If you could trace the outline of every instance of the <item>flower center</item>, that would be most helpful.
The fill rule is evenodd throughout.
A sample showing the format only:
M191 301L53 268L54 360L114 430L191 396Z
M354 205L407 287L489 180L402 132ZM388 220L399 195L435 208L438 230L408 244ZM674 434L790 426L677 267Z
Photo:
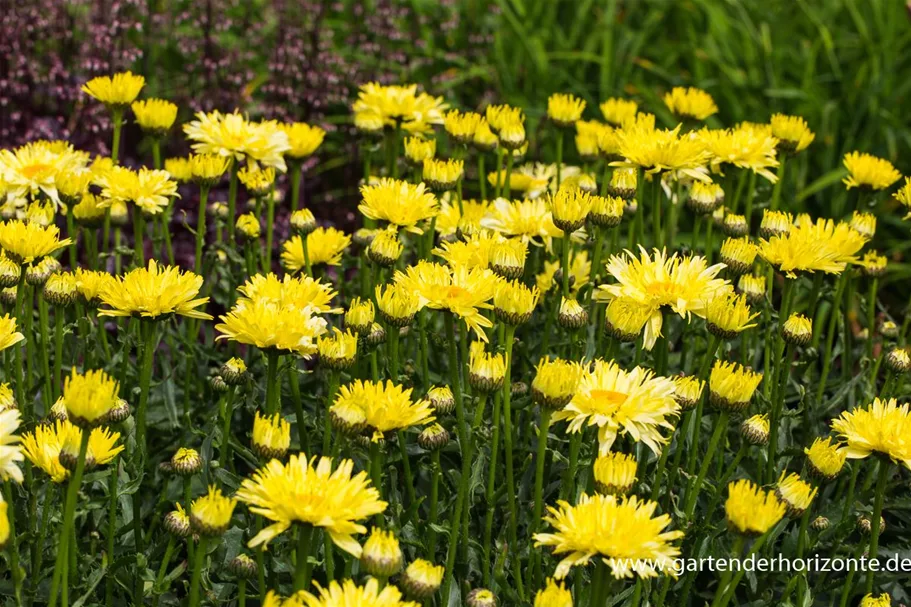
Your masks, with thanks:
M50 169L50 165L46 164L39 163L37 164L29 165L22 168L20 172L24 176L29 179L31 179L37 175Z
M459 299L465 297L470 293L464 288L459 286L450 286L445 288L445 291L447 299Z
M596 389L590 392L590 397L599 408L608 409L614 409L620 406L629 397L625 393L609 390Z

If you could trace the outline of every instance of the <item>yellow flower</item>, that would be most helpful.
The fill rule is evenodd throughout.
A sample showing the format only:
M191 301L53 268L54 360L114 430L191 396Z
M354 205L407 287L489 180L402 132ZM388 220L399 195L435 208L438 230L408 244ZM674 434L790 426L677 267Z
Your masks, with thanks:
M457 142L463 144L467 144L473 141L476 132L482 120L482 116L474 112L461 112L457 110L451 110L444 116L444 127L448 134Z
M378 183L361 186L362 203L357 207L366 218L384 221L413 233L422 234L422 229L416 224L437 215L438 209L436 197L430 192L425 190L424 184L412 184L395 179L383 178Z
M275 170L270 167L262 168L251 166L246 166L238 171L238 178L252 197L261 197L269 193L275 180Z
M451 268L439 264L422 261L416 265L408 267L405 273L398 271L393 280L418 297L420 309L426 307L450 312L462 318L468 327L476 332L483 341L488 341L483 328L492 326L492 322L479 311L493 307L489 301L493 297L499 278L489 269L458 267Z
M840 417L832 421L832 427L839 435L846 445L846 457L853 459L862 459L876 451L911 469L911 416L908 403L899 406L894 398L887 400L875 398L871 404L842 413Z
M283 172L287 169L283 156L290 148L288 137L275 122L253 123L237 112L226 114L213 111L209 113L200 112L196 114L196 119L183 125L184 134L192 141L192 149L197 154L212 154L240 161L247 159L255 163L259 162Z
M576 130L575 139L576 148L582 160L591 161L597 158L600 150L599 145L599 140L603 132L607 130L612 132L613 128L608 125L595 121L588 121L580 120L575 123Z
M320 227L306 236L311 266L323 264L331 266L340 265L342 254L351 242L351 236L335 228L326 228ZM294 273L298 272L305 267L305 260L302 237L298 235L293 237L284 243L281 258L282 264L286 270Z
M692 185L687 203L688 208L700 215L708 215L717 209L724 202L724 192L721 186L715 183L695 181Z
M706 308L705 315L708 329L713 334L724 339L731 339L745 330L756 326L756 323L751 322L759 313L752 313L744 295L738 295L730 291L717 293L709 302Z
M510 198L510 191L521 191L526 198L534 199L547 191L550 181L556 176L556 166L542 163L527 163L514 169L510 174L508 191L504 194L506 198ZM492 172L488 174L488 182L495 187L505 187L506 171L502 170L498 172Z
M674 429L668 418L677 415L679 408L674 398L675 390L674 382L665 377L655 376L651 370L637 367L628 372L622 369L615 362L596 360L590 369L584 369L575 395L562 411L555 414L554 420L570 420L568 431L573 433L581 431L585 425L598 426L599 452L603 455L608 453L620 432L627 434L634 440L643 442L656 453L667 440L660 432L661 428Z
M202 465L202 458L197 450L189 448L181 447L174 453L169 462L171 466L172 471L181 476L185 476L194 474L200 470Z
M508 239L498 238L489 249L488 258L489 266L497 275L507 279L517 279L523 274L527 255L527 244L519 239Z
M552 214L554 225L564 233L564 237L582 227L591 209L593 203L592 196L580 189L562 186L555 195L550 196L549 205Z
M57 420L52 424L38 424L32 432L23 434L22 439L22 447L25 457L49 476L54 483L61 483L69 477L70 471L60 463L61 455L66 451L64 458L71 457L75 462L81 442L82 430L67 420ZM103 427L93 428L90 434L86 460L87 468L109 463L125 448L121 445L115 446L120 434Z
M385 322L397 328L409 325L420 307L420 301L416 294L407 287L400 284L375 286L375 299L381 316Z
M378 577L387 578L400 572L402 568L404 557L399 543L392 532L374 527L363 547L363 552L361 556L361 563L369 575Z
M491 129L486 118L482 117L475 131L472 141L472 145L481 152L489 152L496 148L498 144L498 139Z
M73 218L79 225L91 228L96 228L103 224L108 204L96 195L90 193L86 193L81 197L79 202L72 207Z
M534 602L534 607L573 607L572 593L565 586L562 582L556 582L552 579L548 579L545 588L541 590L536 594Z
M375 309L372 301L368 300L363 300L358 297L354 297L351 301L348 309L345 313L345 325L358 334L364 334L368 333L375 318Z
M496 285L493 297L493 305L497 319L510 325L516 326L527 322L531 316L540 299L540 290L535 286L529 288L518 280L509 281L503 280Z
M237 288L247 301L262 300L267 300L279 306L292 306L300 308L312 308L313 313L341 313L341 308L333 307L331 303L336 294L331 285L309 276L300 276L294 277L286 275L279 279L273 272L266 275L258 274L250 277L244 285Z
M508 240L496 233L488 231L482 231L471 235L467 240L457 240L453 242L442 242L440 247L433 249L432 253L444 259L449 266L462 265L471 268L488 268L490 264L490 255L495 245Z
M452 202L444 195L440 202L440 208L436 218L435 229L442 239L448 239L456 235L460 230L468 234L473 234L481 230L481 221L487 214L490 205L487 201L462 200L462 211L459 210L459 205Z
M780 151L788 153L796 153L805 149L815 140L815 135L809 128L806 122L802 117L792 116L776 113L771 116L771 134L779 140L778 147Z
M621 168L613 171L608 189L609 193L628 201L635 196L637 189L638 178L636 170L628 168L625 169Z
M20 412L16 409L8 409L0 412L0 480L12 480L19 483L23 482L23 475L17 463L23 460L23 454L19 439L15 434L20 424Z
M50 202L44 203L40 201L34 201L27 206L25 210L25 220L29 223L36 223L44 227L48 226L54 221L56 210L54 204Z
M702 397L704 386L704 382L695 376L677 376L672 379L675 386L675 393L674 398L684 411L694 408Z
M409 597L424 600L433 595L441 585L445 570L444 566L437 566L425 559L415 559L406 569L399 582Z
M376 578L369 578L363 586L359 586L351 579L345 580L341 583L332 580L327 588L317 584L319 596L315 596L308 592L300 593L302 607L419 607L418 603L402 600L401 592L396 586L390 585L380 589L379 583Z
M863 273L867 276L875 277L882 276L886 271L888 261L886 257L878 254L876 251L869 251L864 254L863 258L857 262L857 265L861 266Z
M687 136L680 137L680 125L672 130L656 129L643 126L632 126L617 131L618 154L626 160L610 164L621 167L639 167L648 173L658 173L668 171L678 172L697 180L708 180L704 165L710 158L703 145L696 137Z
M161 99L150 99L139 101L135 101L130 105L137 122L145 133L153 137L160 138L173 126L177 116L178 106L171 102Z
M876 215L866 212L860 212L855 210L852 215L849 221L850 227L862 235L867 240L871 240L875 234L876 228Z
M7 410L14 409L18 407L13 391L11 388L9 383L0 383L0 412Z
M425 93L417 93L417 85L382 85L374 81L360 86L357 101L351 106L356 116L364 113L376 117L385 125L392 126L398 121L401 125L402 129L410 133L424 133L431 130L432 125L442 124L444 120L443 113L448 107L441 97L434 97Z
M433 158L436 152L436 139L425 139L416 135L415 137L409 137L404 139L404 152L407 160L414 165L423 165L425 160Z
M0 548L5 548L10 536L10 528L8 514L8 505L0 495Z
M285 152L286 156L296 160L300 160L313 154L323 142L326 133L322 128L299 122L280 124L281 130L286 134L290 148Z
M773 183L777 182L777 175L770 170L778 166L779 162L776 157L776 147L779 141L767 133L740 126L734 129L703 129L697 133L696 138L710 155L710 163L713 171L723 173L724 165L730 165L755 172Z
M390 381L386 383L357 380L340 388L330 411L350 411L359 412L363 417L363 422L372 432L372 441L382 440L384 434L415 426L423 426L435 420L430 402L426 400L412 401L412 388L405 388Z
M17 322L15 317L11 317L8 313L0 318L0 351L4 350L21 342L25 339L24 335L17 330Z
M491 130L497 134L505 127L514 122L524 123L525 116L522 110L505 104L499 105L488 105L485 111L485 116Z
M92 427L103 423L110 411L118 405L119 399L118 394L119 384L102 370L92 370L80 375L74 367L70 376L66 378L63 391L63 401L70 421L80 427Z
M107 76L101 76L91 79L82 86L81 91L114 109L121 111L134 101L145 84L145 78L140 75L135 75L129 71Z
M469 372L469 383L473 390L480 392L495 392L501 389L504 381L506 365L502 354L492 354L487 352L483 342L477 341L471 344L470 349L468 366Z
M164 165L164 169L170 174L172 178L181 183L189 183L193 178L190 157L173 157L165 159Z
M625 202L621 197L608 195L610 196L592 196L592 207L589 217L593 225L605 228L609 228L616 227L622 220Z
M843 181L848 190L854 187L877 191L887 188L900 179L901 174L889 161L867 154L854 151L844 156L843 163L849 174Z
M629 493L636 481L637 461L633 456L617 452L611 452L596 458L593 472L597 489L600 494L621 496Z
M238 216L236 223L236 228L240 235L249 240L255 240L259 238L261 231L261 227L258 218L252 213L248 213Z
M292 305L282 305L267 299L255 300L240 300L226 315L219 317L222 322L214 327L222 334L216 339L230 339L239 343L251 345L263 350L275 349L295 353L302 356L308 356L317 352L317 338L326 331L326 320L316 315L311 307L299 307Z
M427 183L430 188L437 191L451 190L455 187L458 181L462 178L464 162L462 160L425 158L423 162L423 170L422 177L423 181Z
M813 272L820 271L839 275L848 264L857 261L856 254L866 242L862 235L845 223L835 223L831 220L820 219L815 222L803 222L794 226L785 234L760 240L759 255L789 277L795 277L797 272Z
M287 529L295 522L324 528L337 547L359 558L363 550L352 534L367 532L366 528L357 522L384 511L387 505L380 497L379 491L372 487L364 471L353 475L353 461L343 459L333 471L332 459L325 457L308 461L305 454L291 455L286 465L274 459L241 483L236 498L249 506L251 512L274 522L251 539L248 545L252 548L269 542Z
M258 410L254 417L251 445L257 456L264 460L280 459L284 457L290 446L290 424L277 413L271 416L262 416Z
M547 111L547 117L559 126L564 127L571 126L581 119L582 114L586 106L586 101L570 94L561 94L557 93L552 95L548 98Z
M713 405L719 408L734 411L741 411L747 408L752 397L763 377L762 373L755 372L734 362L725 362L718 359L713 365L709 379L710 399Z
M724 264L708 265L703 256L679 257L676 253L668 258L665 250L654 250L651 256L641 246L638 260L630 250L611 257L607 265L607 270L618 283L598 286L597 299L609 301L618 298L626 300L631 309L641 312L649 311L648 322L644 325L643 346L650 351L661 332L664 317L661 308L667 307L686 319L691 313L704 318L708 303L719 291L727 286L727 281L716 278Z
M739 238L728 238L723 241L720 250L721 261L735 274L743 274L750 270L758 252L758 247L747 237Z
M114 277L106 272L86 270L82 268L77 268L75 272L78 293L84 302L93 307L98 305L101 301L101 294L106 291L111 284L116 282Z
M36 223L26 223L19 220L10 220L0 224L0 246L7 257L19 264L28 264L45 256L50 255L71 243L69 238L60 240L60 231L54 224L44 227Z
M713 99L707 92L697 88L674 87L671 91L665 94L664 99L665 104L674 115L680 118L702 121L718 112L718 108Z
M563 232L554 225L552 213L548 210L546 202L542 199L511 202L500 197L494 203L493 208L489 210L489 214L481 222L482 227L494 230L508 237L516 237L523 241L549 245L553 237L563 237Z
M859 607L891 607L891 598L889 594L885 593L875 596L871 593L864 596L861 601Z
M739 480L728 484L728 498L725 504L725 510L729 528L746 535L763 535L782 519L786 511L786 505L779 500L773 492L763 490L748 480Z
M583 371L581 364L571 361L566 361L558 358L553 360L544 358L537 365L534 379L531 386L532 398L535 403L552 410L558 410L564 408L572 399L576 392Z
M57 207L61 202L58 190L59 186L66 186L69 194L77 194L84 190L84 181L80 176L75 183L70 183L74 174L79 175L84 172L88 155L83 152L77 152L68 142L58 146L57 142L35 141L11 150L0 150L0 198L5 197L7 202L16 202L30 196L34 198L40 193L44 193ZM17 206L21 206L21 202L17 202Z
M638 110L638 105L636 101L619 98L609 98L599 106L605 120L609 123L615 126L620 126L626 123L634 117Z
M334 328L331 336L327 337L320 337L318 340L318 350L320 361L331 369L338 370L343 370L348 368L353 364L357 354L357 337L349 331L342 332L338 328Z
M204 320L211 320L212 316L196 309L209 301L208 297L197 297L203 283L203 278L191 272L182 272L179 267L159 265L155 260L150 260L147 268L137 268L122 276L114 278L101 293L100 300L109 307L98 312L102 316L135 316L146 318L157 319L162 316L173 314Z
M768 415L761 414L757 414L745 420L741 425L741 434L750 444L763 446L768 444L770 432L770 425Z
M228 530L237 500L233 498L225 497L220 489L210 486L207 494L196 499L192 502L189 515L193 530L203 536L219 536Z
M177 193L177 182L171 180L168 171L147 169L142 167L136 176L135 189L131 195L131 199L141 210L146 215L158 215L169 206L171 197L180 197Z
M659 504L649 501L644 501L635 496L628 498L600 495L589 496L583 493L575 506L560 500L557 508L548 507L549 514L543 520L555 528L553 533L539 533L534 536L535 546L552 546L556 555L567 554L556 567L555 578L564 579L573 566L587 564L592 557L599 557L610 567L614 578L645 577L656 577L659 572L673 573L673 561L680 553L679 548L670 543L684 536L682 531L664 531L672 521L668 514L653 516Z
M188 163L192 181L204 187L210 187L218 182L227 170L232 162L230 158L213 154L194 154L189 157Z
M908 209L911 209L911 177L906 177L904 182L900 188L895 194L895 200L897 201ZM911 218L911 210L909 213L903 218L907 220L907 219Z
M817 489L801 479L799 475L795 473L787 474L783 470L777 482L776 494L781 501L786 505L789 515L793 517L799 517L809 507L817 493Z

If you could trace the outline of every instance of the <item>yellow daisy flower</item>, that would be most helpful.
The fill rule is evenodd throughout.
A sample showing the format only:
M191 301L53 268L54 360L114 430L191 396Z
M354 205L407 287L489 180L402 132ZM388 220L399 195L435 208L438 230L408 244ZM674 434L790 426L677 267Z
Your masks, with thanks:
M363 424L372 431L373 442L381 440L386 433L393 432L415 426L423 426L435 420L433 408L428 400L412 401L412 389L395 384L391 381L384 382L355 381L340 388L330 411L346 412L343 417L348 417L351 412L359 412Z
M778 147L780 151L788 153L797 153L807 148L815 140L815 135L809 128L805 120L801 117L777 113L772 115L770 123L772 136L779 140Z
M109 413L118 406L119 402L118 392L119 388L118 382L100 370L90 370L81 375L74 367L70 376L66 378L63 390L63 403L70 421L80 427L93 427L103 423Z
M24 335L17 330L17 321L15 317L11 317L8 313L0 318L0 351L4 350L21 342L25 339Z
M728 497L725 504L725 510L729 528L745 535L759 536L765 533L781 520L786 511L786 505L778 499L772 491L765 491L748 480L737 480L728 485Z
M303 308L292 305L282 305L267 299L239 300L227 314L220 317L221 323L214 328L221 333L216 339L230 339L239 343L251 345L263 350L273 349L297 354L301 356L309 356L317 352L317 338L326 332L327 323L323 318L314 315L314 310L308 306Z
M900 406L894 398L886 400L875 398L871 404L842 413L840 417L832 421L832 426L846 446L846 457L853 459L863 459L876 451L911 469L911 415L908 402Z
M159 265L155 260L150 260L147 268L137 268L122 276L116 277L101 291L100 300L109 307L98 311L100 316L135 316L154 319L167 315L174 314L202 320L211 320L212 316L196 309L209 301L208 297L197 297L203 283L203 278L191 272L182 272L179 267Z
M343 251L349 246L352 237L335 228L327 228L319 227L306 236L311 266L322 264L331 266L340 265ZM302 236L296 235L283 244L281 259L283 266L287 271L297 273L305 267L305 260Z
M626 123L635 116L638 111L638 105L636 101L619 98L610 98L601 103L599 107L605 120L614 126L618 127Z
M655 577L661 572L674 572L673 561L681 552L672 542L684 536L683 531L665 531L672 521L669 514L656 515L657 502L645 501L637 497L619 498L608 495L589 496L583 493L575 506L561 500L556 508L548 507L549 514L543 520L555 528L552 533L539 533L534 536L535 546L552 546L556 555L566 555L556 568L555 577L560 580L566 577L573 566L585 565L594 557L601 558L611 569L613 576L619 579L637 576L645 578Z
M820 219L816 221L803 222L792 227L787 233L760 240L759 249L760 256L789 277L796 277L797 272L815 272L820 271L833 274L840 274L848 263L857 262L856 253L867 243L862 235L845 223L836 223L831 220Z
M560 127L567 127L571 126L580 120L586 106L586 102L582 99L570 94L552 94L548 99L547 108L547 117Z
M524 242L531 242L549 246L553 237L563 237L563 232L554 224L553 217L545 200L541 199L511 202L500 197L494 203L488 214L481 222L482 227L494 230L506 236L519 238Z
M384 511L388 503L381 500L379 491L371 485L365 472L353 473L353 461L343 459L333 471L333 459L326 457L308 460L305 454L291 455L286 464L274 459L241 483L235 498L248 505L252 513L260 515L273 522L250 540L249 547L266 545L296 522L324 528L336 546L355 557L361 557L362 548L352 536L367 531L359 522Z
M772 183L777 182L777 174L770 171L779 165L776 155L778 140L769 134L742 126L734 129L703 129L696 134L696 138L710 155L709 160L712 170L724 174L724 164L750 170L762 176Z
M343 309L332 306L332 301L337 294L330 284L326 283L321 280L307 276L293 276L285 275L280 279L273 272L265 275L259 274L253 276L237 289L247 301L265 300L281 307L288 306L294 306L302 309L310 307L315 314L340 313Z
M285 153L287 157L294 159L298 161L311 155L317 150L324 140L326 133L322 128L299 122L280 124L281 130L286 134L290 147Z
M672 430L674 426L667 419L678 414L679 406L674 399L675 385L670 379L654 375L651 370L637 367L627 372L611 361L596 360L590 369L583 370L576 393L563 410L556 413L553 420L569 420L568 431L573 433L581 431L584 425L598 426L599 452L603 455L609 452L619 433L627 434L634 440L643 442L657 454L667 439L661 435L660 428Z
M665 104L672 113L679 118L702 121L718 112L718 108L713 99L707 92L697 88L674 87L671 91L665 94L664 99Z
M346 607L350 606L365 607L419 607L419 603L402 600L402 594L396 586L390 585L381 589L378 580L370 577L363 586L358 586L354 580L348 579L340 583L334 580L329 583L328 588L317 585L318 595L314 595L308 592L304 592L300 594L301 607Z
M842 181L849 190L856 187L876 191L888 188L901 178L901 173L888 161L869 154L854 151L844 155L843 163L849 174Z
M135 75L131 72L127 71L108 76L101 76L91 79L82 86L81 91L112 108L121 111L134 101L145 84L145 78L140 75Z
M438 211L437 199L431 192L426 191L423 183L415 184L393 179L383 178L378 183L361 186L362 203L357 207L366 218L384 221L413 233L420 234L424 232L417 224L435 216Z
M146 100L135 101L130 105L137 122L145 133L153 137L159 138L164 136L173 125L176 119L178 109L177 105L169 101L161 99L150 99Z
M0 247L8 258L19 264L29 264L43 257L50 255L72 243L70 238L60 240L60 231L54 224L45 227L35 223L29 223L18 220L11 220L0 223Z

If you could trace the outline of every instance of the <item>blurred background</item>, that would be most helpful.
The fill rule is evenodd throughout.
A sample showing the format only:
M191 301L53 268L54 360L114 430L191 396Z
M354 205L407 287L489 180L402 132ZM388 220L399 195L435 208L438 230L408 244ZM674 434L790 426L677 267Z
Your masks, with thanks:
M800 156L798 190L790 193L805 208L821 216L843 194L841 158L846 151L861 150L889 158L902 172L910 173L911 120L905 106L911 84L911 11L901 0L416 0L302 1L280 0L36 0L15 4L0 14L0 145L7 147L38 138L68 138L79 148L105 154L110 140L107 112L79 92L79 85L92 76L129 68L147 76L143 97L160 96L180 104L182 121L198 110L239 108L250 115L315 122L331 132L309 171L305 199L320 217L340 224L353 220L360 172L359 147L349 125L349 108L359 84L370 81L416 83L457 107L478 109L495 100L525 107L534 130L552 92L572 92L588 100L587 118L599 118L596 104L610 96L630 96L668 125L673 124L660 99L665 91L678 84L702 87L713 95L721 111L708 124L717 127L745 120L763 122L776 110L805 117L818 137L808 153ZM911 240L898 210L880 215L880 246L900 262ZM149 161L136 126L125 132L127 162ZM166 155L185 154L189 148L177 132L166 143ZM907 268L899 262L890 273L889 282L910 277ZM547 151L532 149L529 158L547 157ZM531 140L548 146L546 131Z

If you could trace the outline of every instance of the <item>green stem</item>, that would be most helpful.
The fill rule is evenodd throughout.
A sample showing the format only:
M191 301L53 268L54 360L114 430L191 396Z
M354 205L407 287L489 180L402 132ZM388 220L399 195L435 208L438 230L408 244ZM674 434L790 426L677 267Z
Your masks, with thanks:
M118 165L122 125L123 123L123 110L119 109L112 109L112 117L113 137L111 151L111 157L113 164Z
M161 594L166 590L161 586L173 555L175 544L175 539L173 535L169 534L169 538L168 543L158 570L154 587L155 597L152 606L157 607L159 603ZM107 606L112 605L109 599L106 603ZM113 582L113 578L111 578L110 582Z
M233 416L233 403L236 386L231 385L223 399L221 411L222 417L222 433L219 451L222 466L231 466L231 456L230 433L231 424Z
M231 162L231 167L229 184L228 203L227 233L229 243L233 243L235 240L236 204L238 185L238 161L234 158ZM205 212L204 205L202 205L202 212Z
M266 401L266 411L267 415L273 415L279 411L279 396L280 386L278 380L278 370L280 355L276 349L271 349L266 352L267 360Z
M777 174L778 179L774 186L770 203L770 209L775 210L779 209L782 189L785 175L787 156L786 154L781 154L779 162L779 166Z
M543 407L540 413L541 419L538 434L536 462L536 469L534 491L534 513L529 525L529 535L533 536L536 531L543 512L543 485L547 446L547 440L553 412L548 407ZM533 567L533 578L531 582L531 587L538 587L538 567L541 551L536 551L535 561L537 566Z
M21 605L21 591L23 580L23 573L19 564L19 537L16 530L15 513L15 505L12 485L11 481L7 479L4 483L4 488L5 498L8 505L7 513L9 532L8 546L7 547L9 555L9 566L14 585L16 601L16 605ZM38 572L33 572L34 576Z
M875 330L875 321L876 305L878 286L878 277L873 277L870 282L867 301L867 329L866 354L868 361L873 361L873 350ZM871 369L874 367L870 364Z
M293 582L293 589L295 592L308 589L310 585L310 578L311 572L309 560L310 554L310 545L312 536L314 529L312 525L308 524L300 524L298 531L298 542L296 552L296 561Z
M823 365L816 393L816 402L821 403L824 394L829 373L831 368L832 352L834 341L834 336L838 320L841 315L837 311L840 306L841 298L847 283L846 273L843 273L837 281L836 288L832 302L832 308L829 314L829 321L826 336L826 342L823 357Z
M431 453L432 468L431 473L431 485L427 536L427 556L433 562L435 562L437 534L434 528L437 524L439 487L441 476L440 454L438 449L434 449Z
M199 203L197 215L197 221L195 237L195 245L194 270L196 274L202 275L203 265L203 247L207 230L206 225L206 218L207 202L209 190L209 186L201 186ZM230 225L233 227L233 220Z
M53 391L52 384L52 378L50 366L50 355L49 351L50 343L48 331L49 323L48 304L46 299L42 295L38 295L39 325L39 339L38 348L40 355L41 364L44 381L44 386L42 395L45 406L45 413L47 413L53 403L52 396Z
M75 469L69 483L67 490L63 521L61 527L59 539L59 544L52 582L48 606L52 607L56 605L58 587L62 583L64 587L61 591L65 597L68 593L68 581L65 573L68 557L68 546L74 519L79 486L82 480L91 429L86 428L81 430L80 446ZM71 549L75 550L75 545Z
M114 582L114 577L112 569L114 561L116 532L117 528L117 515L119 472L119 458L115 458L111 463L110 469L111 473L108 482L108 525L106 541L106 565L108 569L106 577L105 604L108 606L112 605L113 600Z
M868 559L872 561L878 557L879 539L881 528L881 517L883 509L886 487L891 466L889 460L883 457L879 461L879 466L871 525L871 529ZM865 590L865 594L869 594L873 592L874 575L874 571L871 567L867 572Z
M142 469L147 454L146 435L146 422L150 388L156 344L156 327L153 321L140 320L140 332L142 344L140 376L140 398L137 410L136 427L137 448L139 449L139 455L140 469ZM134 517L138 518L138 513L134 513Z
M406 493L406 498L408 502L405 507L406 509L415 503L416 499L412 472L409 457L407 452L406 435L403 430L399 430L397 434L397 440L403 465L404 478Z
M568 466L566 467L562 481L561 499L566 500L573 498L575 495L575 485L578 462L584 431L571 434L570 441L570 449Z
M207 537L201 535L199 541L193 560L189 598L189 607L199 607L200 603L200 594L199 589L201 576L206 550Z
M324 417L324 431L322 447L322 454L326 457L330 456L331 434L332 427L331 424L331 418L329 411L335 401L336 395L339 385L339 371L332 370L329 374L329 382L326 400L326 409Z
M716 450L728 426L729 413L726 409L719 413L715 423L715 427L698 473L695 479L691 483L687 491L685 514L685 519L690 520L695 509L697 498L706 475L711 464Z
M726 607L735 594L736 589L746 572L745 568L741 568L735 575L721 601L712 607ZM768 533L757 539L752 546L747 558L759 552L768 537Z
M693 414L693 431L688 460L687 461L687 471L691 473L695 468L699 453L699 444L701 429L705 397L699 399L695 412ZM704 382L708 376L714 361L715 354L719 346L721 341L719 337L712 335L697 377Z
M506 365L503 395L504 437L506 486L512 488L516 487L514 476L514 459L511 396L513 353L514 338L516 327L508 324L505 331ZM509 535L510 550L512 554L513 569L517 591L521 600L524 601L524 591L517 552L519 548L517 536L518 510L516 503L516 490L506 490L510 514L508 529Z
M291 212L294 213L299 207L301 184L301 177L302 163L294 161L290 165L289 178L291 185Z
M564 133L562 128L557 127L556 142L556 189L559 191L561 184L562 168L563 146ZM512 155L510 151L510 156Z
M497 463L499 452L500 424L502 397L502 391L495 395L494 400L493 413L491 421L492 431L488 479L485 496L486 511L482 553L483 557L483 583L485 587L489 587L492 571L491 546L492 542L493 520L495 509L495 492L498 468Z
M53 377L52 396L54 401L60 396L63 383L62 380L62 368L63 356L64 336L63 329L65 313L65 308L61 306L56 306L54 312L54 354Z
M485 159L484 152L479 151L477 160L478 174L480 199L483 201L487 199L485 165Z
M137 267L145 267L144 250L144 237L145 219L143 214L139 207L134 207L133 212L134 234L134 257Z
M731 569L728 569L723 572L718 584L714 598L710 607L717 607L721 602L731 580L733 574ZM744 541L744 535L737 534L732 550L732 554L735 559L739 559L742 552Z
M262 268L264 273L271 271L272 265L273 242L274 234L275 212L275 185L273 181L267 201L266 208L266 225L265 254L262 261Z
M570 274L569 255L571 246L569 234L564 233L564 236L561 241L562 253L561 263L562 275L562 295L565 299L569 297L569 278ZM559 301L557 304L559 310Z

